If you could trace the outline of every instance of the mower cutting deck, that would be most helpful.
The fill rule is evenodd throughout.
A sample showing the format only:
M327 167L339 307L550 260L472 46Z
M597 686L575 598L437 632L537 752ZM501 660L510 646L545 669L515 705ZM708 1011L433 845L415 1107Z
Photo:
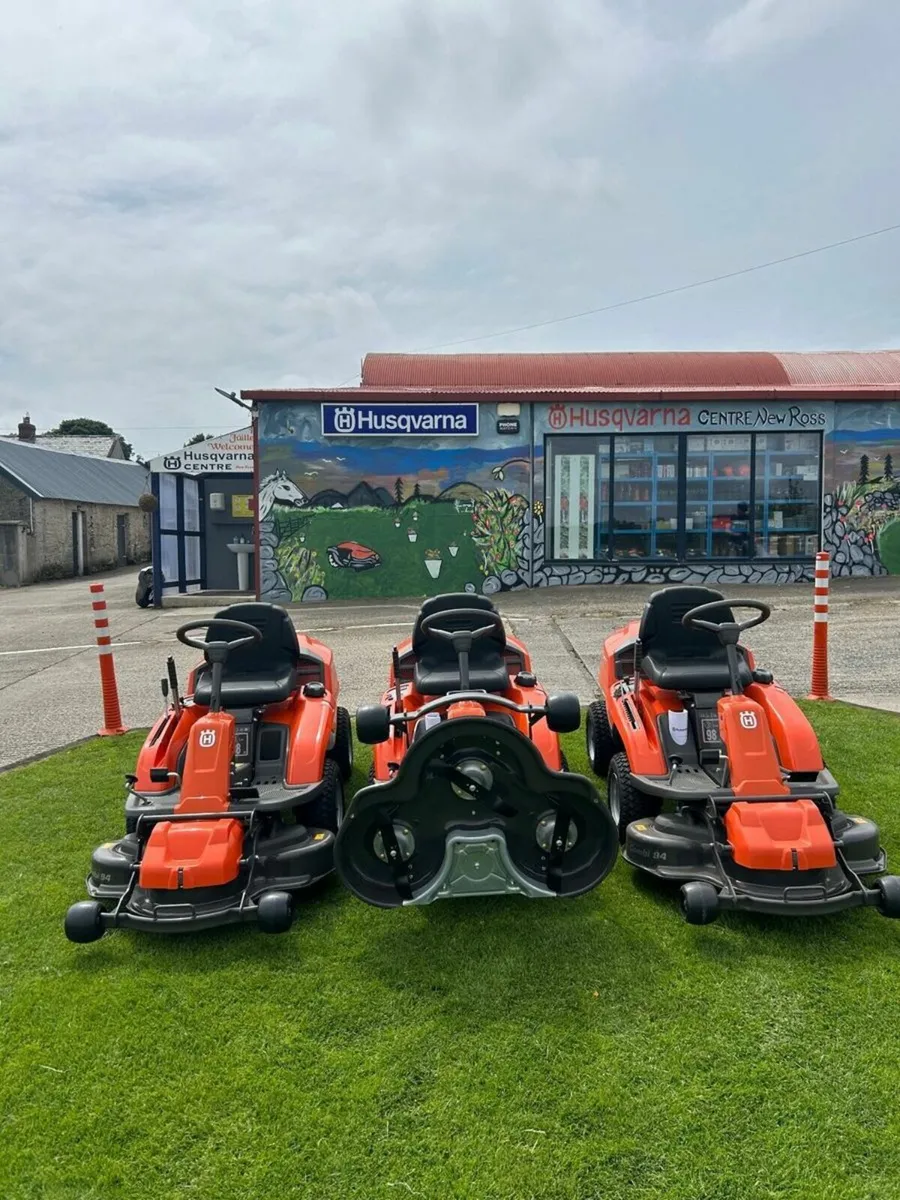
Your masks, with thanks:
M268 604L243 604L224 609L213 620L190 622L177 630L179 641L203 652L205 665L190 674L187 699L180 698L172 660L163 688L167 709L148 735L128 784L125 837L96 849L86 887L92 899L71 906L64 927L71 941L89 942L115 926L167 933L254 920L264 932L283 932L292 924L293 894L311 886L332 871L334 839L343 814L343 783L352 769L352 745L348 713L336 706L338 683L329 649L307 636L298 638L286 611ZM205 642L188 636L205 628Z
M590 706L586 733L588 754L595 773L608 778L608 801L627 863L664 879L680 882L683 912L689 923L708 924L725 908L794 915L817 915L854 907L875 906L886 916L900 916L900 877L884 876L867 885L865 878L883 873L887 865L874 822L846 814L835 804L839 786L824 764L813 729L797 704L739 643L741 633L769 618L769 606L755 601L725 600L720 593L703 587L675 587L653 594L641 618L612 634L605 642L599 680L603 698ZM757 615L744 623L735 622L732 608L751 608Z
M360 898L376 906L391 907L473 895L522 895L535 898L578 895L596 886L615 864L615 829L592 783L566 770L557 735L580 727L579 699L571 695L548 696L537 684L526 647L507 635L499 615L487 598L464 594L435 597L423 604L411 638L394 649L388 689L380 704L359 710L356 736L375 747L371 784L355 796L336 840L335 861L340 878Z

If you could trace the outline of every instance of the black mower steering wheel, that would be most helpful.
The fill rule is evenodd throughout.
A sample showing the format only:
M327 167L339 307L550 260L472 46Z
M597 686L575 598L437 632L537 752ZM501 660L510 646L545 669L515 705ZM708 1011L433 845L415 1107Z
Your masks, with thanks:
M473 609L453 609L431 614L421 622L420 630L427 635L432 635L452 643L456 649L458 644L469 643L464 647L468 650L474 642L493 632L505 633L500 614L485 612L485 615L490 623L472 630L448 630L437 626L435 622L442 619L472 616Z
M448 630L435 624L441 620L455 618L471 618L473 610L459 608L431 614L422 621L420 628L422 633L451 643L459 659L460 685L464 691L469 689L469 655L474 643L492 633L498 634L505 639L505 633L501 617L495 612L486 611L484 615L488 623L471 630Z
M688 611L682 619L682 623L686 628L701 629L716 633L723 645L736 645L741 633L764 622L771 616L771 607L763 602L725 599L713 601L696 607ZM756 610L756 616L744 622L730 621L719 623L699 618L704 614L711 614L723 608L742 608Z
M176 632L177 639L184 645L202 652L206 658L211 649L227 648L225 654L239 647L261 642L264 635L260 629L246 622L227 619L214 618L189 622L179 627ZM209 642L191 638L188 635L191 631L210 628L212 626L232 629L244 635L232 640Z

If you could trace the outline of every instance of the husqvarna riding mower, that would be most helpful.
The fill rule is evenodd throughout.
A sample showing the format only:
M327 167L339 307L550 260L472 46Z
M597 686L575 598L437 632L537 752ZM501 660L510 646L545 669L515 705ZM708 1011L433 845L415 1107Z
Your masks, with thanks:
M135 775L127 777L126 836L96 849L86 887L91 899L71 906L64 930L71 941L92 942L110 928L121 927L168 933L254 920L264 932L283 932L292 924L293 894L314 884L332 871L334 839L343 813L343 784L353 767L349 715L337 706L338 682L330 649L310 637L297 635L286 611L273 605L250 603L227 607L210 620L189 622L176 631L179 641L204 653L204 664L191 672L185 698L180 697L172 659L162 687L167 707L140 750ZM190 635L205 629L205 641Z
M816 736L801 709L739 643L741 633L769 618L770 607L757 601L724 599L720 592L686 585L655 592L640 618L612 634L604 644L599 680L603 698L589 708L586 743L594 771L608 778L608 801L627 863L664 879L680 882L683 914L692 924L707 924L724 908L793 915L816 915L869 904L888 916L900 916L900 877L883 875L869 884L864 878L881 874L887 866L875 823L845 814L836 804L838 785L824 764ZM732 609L751 609L753 617L736 622Z
M594 888L613 867L616 856L615 827L591 782L567 771L557 735L580 728L579 698L568 693L549 697L537 683L526 647L507 635L501 618L487 597L455 593L427 600L416 619L413 635L394 649L388 689L380 704L359 709L356 722L358 740L375 746L371 784L354 797L338 835L334 858L340 878L356 896L376 906L424 905L438 899L477 895L574 896Z

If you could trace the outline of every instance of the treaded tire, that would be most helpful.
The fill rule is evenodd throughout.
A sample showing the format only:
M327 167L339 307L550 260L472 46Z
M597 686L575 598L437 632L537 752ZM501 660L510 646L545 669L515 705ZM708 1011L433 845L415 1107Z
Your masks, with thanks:
M709 924L716 920L719 914L718 894L715 888L707 882L693 881L681 886L681 905L682 913L687 923L695 925L704 925Z
M888 875L877 878L876 887L879 893L879 910L882 915L891 918L900 918L900 876Z
M589 704L585 726L586 749L592 770L601 778L607 778L611 761L618 749L618 743L615 731L610 724L606 704L600 699Z
M658 799L641 792L631 781L627 756L623 751L613 755L609 769L607 787L607 804L614 821L617 825L620 844L624 844L626 830L629 824L636 820L651 819L659 815L663 803Z
M343 782L348 781L352 773L354 757L353 748L353 739L350 713L344 708L339 706L336 710L335 743L329 755L337 765Z
M316 797L298 809L298 814L303 823L314 828L325 829L337 834L344 814L344 791L339 769L334 759L326 758L322 785Z

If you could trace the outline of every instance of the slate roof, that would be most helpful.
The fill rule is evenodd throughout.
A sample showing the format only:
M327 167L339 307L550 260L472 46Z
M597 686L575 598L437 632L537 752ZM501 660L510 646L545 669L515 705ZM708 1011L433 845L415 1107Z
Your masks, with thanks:
M101 458L111 457L116 446L121 440L119 436L99 435L60 435L38 434L34 443L24 443L59 451ZM7 435L0 440L21 442L17 435Z
M149 476L146 468L136 463L112 459L103 459L65 452L17 441L0 440L0 474L35 499L59 499L91 504L102 504L120 507L137 507L139 495L149 489Z

